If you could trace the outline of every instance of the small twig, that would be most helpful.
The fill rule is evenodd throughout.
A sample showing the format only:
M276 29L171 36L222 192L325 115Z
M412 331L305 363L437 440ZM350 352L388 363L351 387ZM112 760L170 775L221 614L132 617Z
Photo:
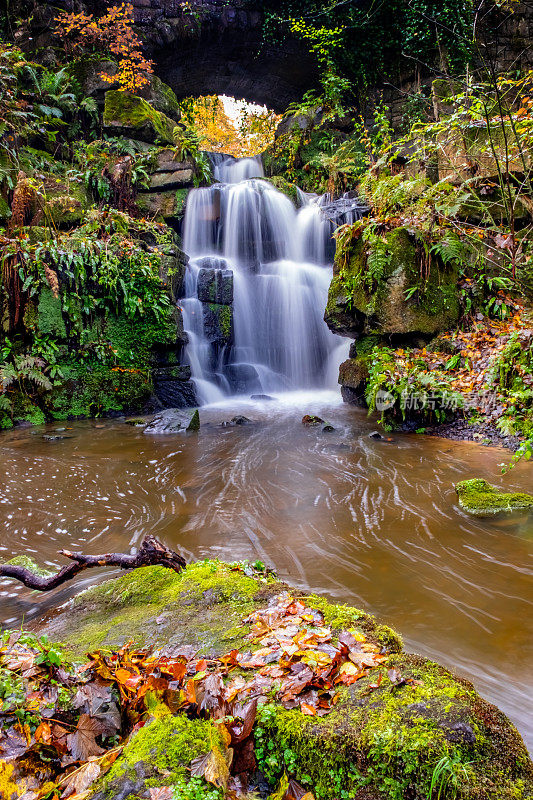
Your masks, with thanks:
M75 562L64 567L54 575L42 577L37 575L30 570L21 566L6 564L0 564L0 577L9 577L18 580L31 589L46 591L53 589L70 580L79 573L91 567L112 566L124 569L133 569L145 566L160 565L179 572L186 566L186 561L182 556L163 545L156 537L149 535L144 538L138 551L134 556L121 553L110 553L99 555L87 555L63 550L59 553Z

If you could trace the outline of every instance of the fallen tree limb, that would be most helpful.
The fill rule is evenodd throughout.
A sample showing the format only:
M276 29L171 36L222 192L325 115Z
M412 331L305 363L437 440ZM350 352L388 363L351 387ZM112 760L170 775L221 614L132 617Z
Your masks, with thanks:
M20 581L27 587L41 591L49 591L70 580L79 573L91 567L113 566L123 569L134 569L138 567L160 565L179 572L186 566L185 558L163 545L156 537L148 535L143 540L137 553L132 555L120 553L110 553L99 555L88 555L62 550L58 552L69 559L75 563L67 565L54 575L46 576L41 576L22 566L11 564L0 564L0 577L9 577Z

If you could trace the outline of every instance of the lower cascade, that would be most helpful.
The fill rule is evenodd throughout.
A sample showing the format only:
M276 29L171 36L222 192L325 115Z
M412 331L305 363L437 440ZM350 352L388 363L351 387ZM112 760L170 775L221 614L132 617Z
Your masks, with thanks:
M234 159L230 157L215 163L215 177L221 181L210 187L191 190L188 197L184 225L184 250L190 258L185 280L185 295L181 302L185 329L189 338L186 353L199 403L211 403L230 395L335 387L338 364L347 346L346 341L329 330L323 319L330 279L333 250L332 233L337 224L356 220L360 213L357 201L344 198L331 214L329 198L298 192L299 208L264 178L260 159Z

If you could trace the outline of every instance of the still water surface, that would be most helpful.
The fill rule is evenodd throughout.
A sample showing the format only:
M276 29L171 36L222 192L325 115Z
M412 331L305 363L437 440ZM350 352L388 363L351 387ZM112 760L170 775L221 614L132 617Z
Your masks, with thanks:
M64 563L56 554L61 547L93 553L115 550L126 551L151 532L190 558L262 559L295 584L365 608L401 631L409 649L433 657L471 679L482 693L506 711L533 750L533 516L498 520L470 519L457 508L453 482L478 475L513 490L532 490L533 465L523 463L503 478L498 465L510 456L503 450L421 436L394 436L391 443L368 438L373 427L365 413L340 404L336 393L313 394L262 403L228 401L224 406L201 408L202 428L200 433L151 438L120 420L66 423L65 439L51 441L41 438L46 429L21 429L0 434L0 493L0 559L26 552L49 566ZM4 579L0 585L0 621L10 626L39 615L83 587L113 572L94 570L50 595L39 595ZM329 434L301 425L303 413L318 413L337 429ZM257 424L239 427L222 427L220 423L242 412Z

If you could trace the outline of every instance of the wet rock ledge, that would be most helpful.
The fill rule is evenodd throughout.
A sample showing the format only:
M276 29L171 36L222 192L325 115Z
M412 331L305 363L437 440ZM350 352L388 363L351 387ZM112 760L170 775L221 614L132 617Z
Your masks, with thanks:
M246 765L253 785L262 797L277 790L280 798L289 796L291 778L319 799L347 798L365 800L383 798L421 800L436 796L442 783L441 797L518 800L533 796L533 766L518 732L501 711L480 697L471 684L426 658L404 652L400 636L365 612L291 589L270 573L214 561L194 563L178 574L162 567L141 568L81 593L41 626L52 641L60 641L79 660L98 649L116 649L133 640L137 645L157 647L163 654L207 659L207 670L212 669L209 661L231 653L225 682L248 683L249 689L241 689L243 701L258 696L258 710L250 740L255 751ZM133 734L109 772L83 796L95 800L150 798L153 787L178 786L191 779L191 762L221 747L219 725L207 709L189 714L166 708L163 714L155 709L147 723ZM282 636L293 640L287 656L265 654L265 643L276 630L276 610L281 606L294 615ZM343 646L349 666L342 666L322 709L319 670ZM315 680L297 692L286 693L288 675L297 678L307 666L314 670ZM224 797L224 790L203 779L206 797ZM271 671L281 664L285 693L280 693Z

